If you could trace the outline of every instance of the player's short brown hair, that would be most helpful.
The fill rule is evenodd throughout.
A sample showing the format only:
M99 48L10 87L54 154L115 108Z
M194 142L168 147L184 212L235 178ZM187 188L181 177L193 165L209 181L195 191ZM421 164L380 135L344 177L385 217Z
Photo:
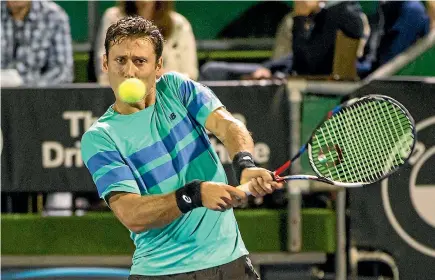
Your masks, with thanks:
M123 40L127 38L149 38L153 44L156 56L156 61L162 56L163 48L163 44L164 40L162 35L157 26L156 26L150 21L142 17L138 16L129 16L119 20L108 28L105 39L105 47L106 55L108 56L110 47L121 42Z

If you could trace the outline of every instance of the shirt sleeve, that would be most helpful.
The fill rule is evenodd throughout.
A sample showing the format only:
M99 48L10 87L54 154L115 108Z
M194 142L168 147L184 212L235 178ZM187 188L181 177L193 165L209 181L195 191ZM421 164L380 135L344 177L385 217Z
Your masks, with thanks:
M97 188L99 196L107 201L106 199L107 195L114 191L141 194L133 173L116 148L115 144L109 139L100 133L93 131L91 132L87 132L82 136L81 147L82 157L85 164L88 169Z
M210 114L217 109L224 106L221 102L216 96L211 89L199 83L174 72L172 72L165 76L172 77L174 81L177 88L178 97L179 97L183 105L187 110L190 116L192 116L198 123L204 127L207 119Z

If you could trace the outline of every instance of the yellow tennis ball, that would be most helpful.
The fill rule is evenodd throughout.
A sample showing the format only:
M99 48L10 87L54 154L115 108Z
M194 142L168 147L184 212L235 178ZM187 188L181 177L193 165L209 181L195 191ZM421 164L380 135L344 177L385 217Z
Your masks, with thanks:
M146 93L146 87L144 83L140 80L136 78L129 78L120 84L118 89L118 93L120 98L123 102L130 103L134 103L138 102L143 99Z

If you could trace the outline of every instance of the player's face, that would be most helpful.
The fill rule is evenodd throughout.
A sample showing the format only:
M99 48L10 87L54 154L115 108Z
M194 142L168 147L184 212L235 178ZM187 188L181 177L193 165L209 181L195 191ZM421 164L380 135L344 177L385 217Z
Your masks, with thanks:
M126 38L119 43L115 44L110 47L108 57L104 54L103 63L103 70L108 73L109 81L112 88L117 97L118 95L118 87L123 81L129 78L137 78L143 81L146 85L148 94L154 92L157 71L158 72L162 66L162 57L156 63L156 54L152 43L149 38Z

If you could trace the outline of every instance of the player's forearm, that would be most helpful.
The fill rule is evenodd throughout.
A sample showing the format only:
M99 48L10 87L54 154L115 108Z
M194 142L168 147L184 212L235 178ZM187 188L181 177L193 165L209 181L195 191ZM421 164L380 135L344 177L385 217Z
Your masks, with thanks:
M138 197L131 202L132 206L123 208L128 210L121 214L124 217L119 217L126 227L136 233L155 228L160 228L169 224L182 214L178 207L176 202L175 193L169 193L171 194L146 196Z
M233 159L236 154L241 151L246 151L252 154L254 149L254 145L253 140L249 132L243 123L236 121L229 121L226 132L222 138L218 138L221 140L228 151L231 159Z
M235 155L241 151L246 151L252 154L253 153L254 145L252 138L249 132L245 126L242 122L236 119L225 109L221 107L212 112L207 119L206 124L206 128L214 134L224 145L229 153L231 159L233 159Z

